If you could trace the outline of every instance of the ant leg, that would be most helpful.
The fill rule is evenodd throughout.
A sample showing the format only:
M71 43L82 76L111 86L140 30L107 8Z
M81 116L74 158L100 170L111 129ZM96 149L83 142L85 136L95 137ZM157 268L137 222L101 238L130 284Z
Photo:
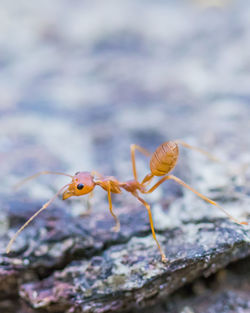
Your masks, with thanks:
M82 217L89 216L91 214L92 210L91 200L93 197L93 192L92 190L88 196L86 204L87 209L85 209L87 210L79 215Z
M92 210L91 200L93 197L93 193L94 195L93 190L89 195L87 201L87 214L90 214Z
M136 149L140 152L146 156L151 156L151 153L147 150L137 145L133 144L131 146L130 144L131 155L132 165L133 173L135 181L138 181L137 171L136 169L135 152Z
M242 225L248 225L248 223L246 222L242 222L238 220L232 216L223 208L214 201L208 198L194 189L190 186L177 177L173 175L167 175L161 179L152 187L147 191L143 193L152 193L155 189L159 187L159 185L163 183L166 180L172 179L181 185L190 190L198 196L207 202L217 207L225 213L229 218L230 219L236 223Z
M112 229L113 231L118 232L120 229L120 224L119 220L115 214L114 213L112 207L111 191L111 188L110 183L108 180L108 186L107 190L108 194L109 208L111 215L114 217L116 224Z
M150 206L147 202L136 194L133 194L146 208L148 212L150 224L153 237L156 242L157 245L161 255L162 262L165 263L167 262L167 259L156 237L156 236L154 228L152 215L151 211Z
M204 151L204 150L194 146L190 145L185 142L181 140L175 140L173 141L177 144L183 145L182 146L187 148L190 149L197 151L206 156L213 161L218 162L220 162L220 160L216 157L206 151Z
M14 189L18 189L20 186L29 181L36 178L36 177L46 174L51 174L67 176L73 178L73 176L68 174L58 172L48 171L41 171L22 180L20 182L15 185L14 184Z
M144 188L145 187L148 186L151 182L154 176L152 173L150 173L146 175L143 180L142 179L141 186L142 184Z

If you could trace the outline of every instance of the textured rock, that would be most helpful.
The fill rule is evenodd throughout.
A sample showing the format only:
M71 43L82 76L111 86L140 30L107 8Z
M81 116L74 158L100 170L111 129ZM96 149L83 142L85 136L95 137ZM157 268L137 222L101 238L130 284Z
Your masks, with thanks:
M152 312L163 313L173 313L177 312L186 313L215 313L219 312L224 313L248 313L250 309L250 303L249 294L250 290L249 277L249 258L245 259L232 264L226 268L209 277L209 279L199 279L188 285L180 289L161 304L142 311L148 313ZM129 313L142 312L137 310L134 310Z
M144 306L166 296L184 284L191 281L196 277L202 275L208 275L227 265L231 261L241 258L249 254L249 244L245 242L245 237L242 231L235 228L228 222L190 224L171 232L165 232L158 236L164 245L169 261L169 265L162 264L157 256L158 252L156 247L150 236L141 238L135 237L125 244L109 247L104 253L89 260L77 261L66 267L63 271L57 272L51 277L41 282L22 285L21 295L35 307L45 308L52 312L69 307L69 312L78 309L79 312L114 312L134 306Z
M7 311L10 299L14 299L11 312L38 311L38 307L47 311L64 310L84 312L101 312L116 311L132 307L143 307L156 303L181 286L199 276L207 276L233 261L250 255L249 228L233 224L216 208L204 203L190 192L170 181L146 198L151 205L157 234L169 260L167 265L161 264L158 250L151 236L146 209L128 194L113 196L114 208L121 221L121 233L112 233L113 220L108 211L107 196L103 190L96 190L93 201L93 213L89 216L79 216L86 211L80 199L58 200L29 225L17 239L9 256L5 254L6 245L16 230L62 186L68 182L66 178L49 176L40 178L15 191L12 185L22 178L41 170L53 170L71 173L81 170L96 170L106 175L113 175L122 180L131 179L132 174L129 147L133 142L153 151L161 143L170 139L181 138L192 144L205 148L222 160L221 164L214 163L194 151L181 150L180 158L174 173L201 192L217 201L232 214L242 220L249 220L249 150L250 145L249 66L250 9L247 1L224 1L223 6L203 7L204 1L148 1L142 4L140 0L94 2L82 1L66 2L45 0L36 5L24 0L13 5L7 0L1 4L0 13L1 28L0 41L0 167L1 183L0 206L0 309ZM141 178L149 171L147 158L138 156L138 170ZM18 297L19 293L34 308L29 310Z

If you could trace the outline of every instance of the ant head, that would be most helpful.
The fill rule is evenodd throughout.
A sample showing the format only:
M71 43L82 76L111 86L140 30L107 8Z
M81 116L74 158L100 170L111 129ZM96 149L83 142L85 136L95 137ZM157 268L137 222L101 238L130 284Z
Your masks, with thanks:
M69 185L69 186L64 192L62 198L64 200L72 196L79 196L84 195L89 193L94 189L95 185L93 178L93 176L88 172L78 172L73 176L72 181Z

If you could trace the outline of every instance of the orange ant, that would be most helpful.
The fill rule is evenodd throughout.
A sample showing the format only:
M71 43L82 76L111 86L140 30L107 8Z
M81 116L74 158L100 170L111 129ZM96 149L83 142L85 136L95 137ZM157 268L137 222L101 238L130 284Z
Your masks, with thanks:
M123 182L118 181L115 177L109 176L103 176L95 171L91 172L78 172L73 175L56 172L46 171L40 172L21 181L17 186L17 187L21 185L25 182L44 174L54 174L68 176L72 179L71 183L65 185L47 202L18 230L10 241L5 252L9 253L13 243L22 230L39 214L49 206L61 192L63 192L62 199L64 200L74 196L81 196L87 194L91 194L95 187L98 186L102 187L107 192L110 212L114 218L116 224L113 231L119 231L120 227L120 222L116 215L114 214L112 206L111 193L121 193L123 189L130 193L135 197L146 207L149 217L150 224L153 237L157 245L161 255L162 262L168 261L156 237L150 206L145 200L140 197L139 193L143 194L147 194L151 193L162 184L165 180L172 180L185 187L207 202L219 208L232 220L238 224L246 225L249 223L239 221L233 217L214 201L201 194L174 175L169 175L169 172L175 168L179 154L178 144L190 149L193 149L202 153L214 161L219 161L208 153L198 148L191 146L180 140L175 141L169 141L162 144L157 148L153 154L138 145L133 144L130 146L133 174L134 178L131 180ZM146 156L151 156L150 165L150 173L145 176L143 180L139 183L137 174L135 156L135 151L136 149ZM147 188L155 176L162 177L159 181L150 188Z

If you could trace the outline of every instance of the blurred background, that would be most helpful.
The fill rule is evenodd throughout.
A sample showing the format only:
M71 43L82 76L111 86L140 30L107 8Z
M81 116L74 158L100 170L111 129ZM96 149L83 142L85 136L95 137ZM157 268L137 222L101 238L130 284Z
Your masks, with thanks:
M250 139L249 135L250 93L249 85L250 71L250 5L249 1L161 0L111 0L105 1L53 0L33 1L23 0L15 1L1 0L0 5L0 159L1 193L13 192L12 185L21 178L42 170L53 170L71 173L81 170L97 170L106 175L114 175L123 180L132 177L129 147L130 143L136 143L152 151L162 142L179 138L206 149L224 159L239 165L249 162ZM64 183L65 177L45 177L30 184L23 192L30 192L34 197L47 199ZM148 166L142 159L138 160L140 175L146 174ZM179 176L185 177L184 171L180 171Z

